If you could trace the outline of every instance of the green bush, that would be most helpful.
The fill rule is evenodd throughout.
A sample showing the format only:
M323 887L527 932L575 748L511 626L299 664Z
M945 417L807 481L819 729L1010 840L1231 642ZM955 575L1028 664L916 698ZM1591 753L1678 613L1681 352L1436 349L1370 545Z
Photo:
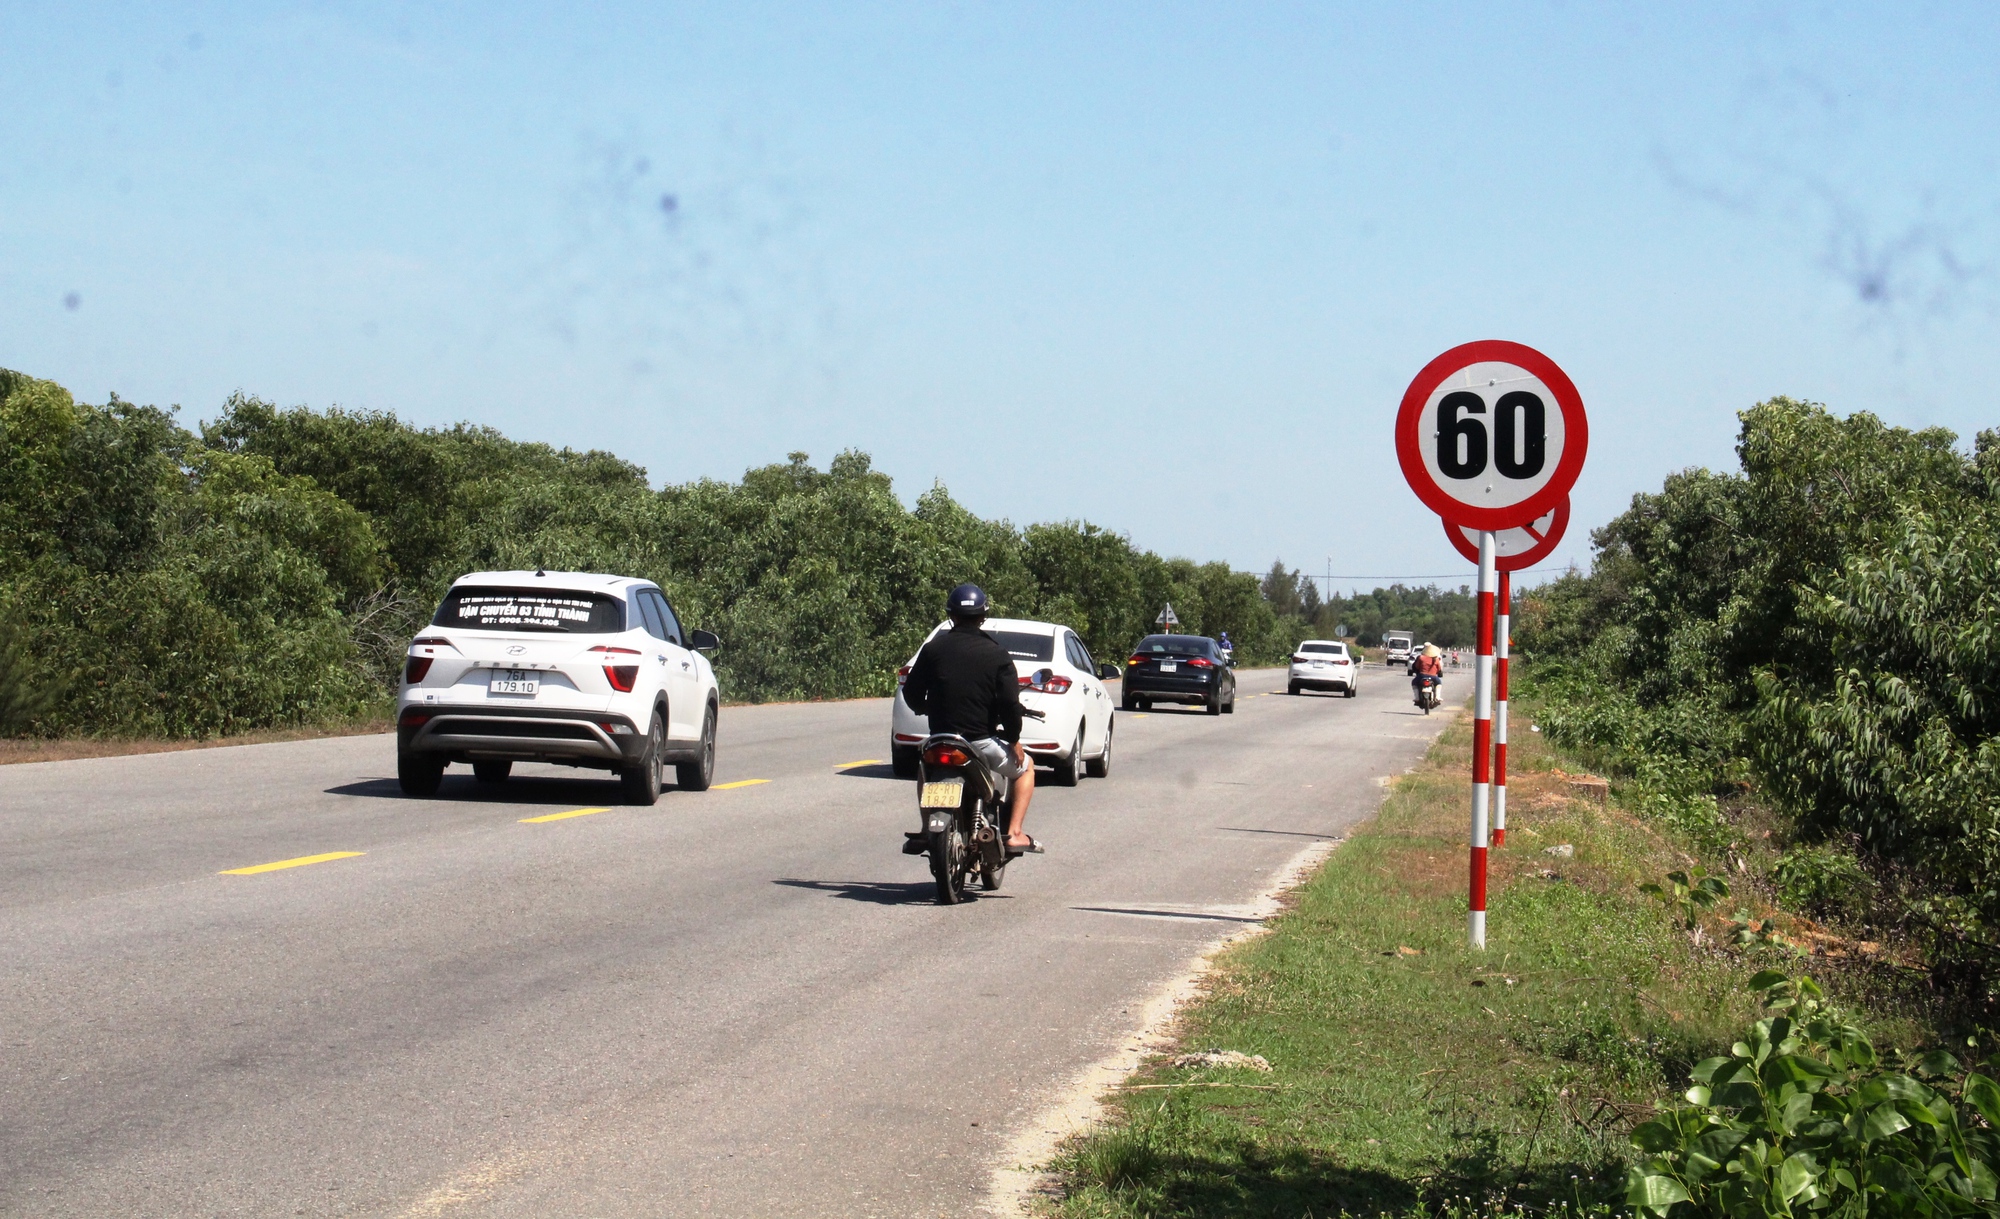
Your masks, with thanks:
M1517 613L1515 642L1524 659L1524 685L1548 695L1543 724L1557 739L1668 798L1655 807L1708 850L1727 845L1729 828L1688 801L1751 778L1804 842L1848 841L1868 862L1840 879L1813 876L1803 855L1780 883L1796 908L1911 930L1928 949L1941 987L1976 1006L2000 1003L2000 776L2000 432L1983 432L1966 454L1948 431L1893 429L1866 412L1839 419L1820 406L1777 397L1741 414L1740 473L1682 472L1592 535L1597 554L1589 576L1574 574L1529 592ZM1894 877L1893 885L1868 884L1866 873Z
M1830 1007L1813 981L1767 971L1750 980L1768 1012L1725 1057L1709 1058L1694 1069L1686 1103L1636 1128L1631 1141L1644 1158L1628 1172L1627 1204L1662 1217L1864 1216L1996 1215L2000 1160L2000 1086L1940 1051L1912 1064L1886 1065L1865 1035Z
M1877 888L1875 881L1852 855L1818 844L1801 844L1788 849L1775 863L1770 877L1779 899L1789 909L1823 917L1856 920L1864 918L1873 907Z

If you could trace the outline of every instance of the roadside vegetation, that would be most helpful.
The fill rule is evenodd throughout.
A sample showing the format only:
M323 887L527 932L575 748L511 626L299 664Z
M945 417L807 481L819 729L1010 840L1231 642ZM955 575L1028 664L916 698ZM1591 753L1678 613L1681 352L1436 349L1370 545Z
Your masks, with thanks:
M1590 1211L1658 1216L2000 1215L2000 1089L1992 1078L2000 984L2000 500L2000 432L1982 432L1968 454L1947 431L1909 431L1780 397L1742 412L1738 472L1684 471L1593 535L1594 567L1529 591L1514 609L1516 664L1509 845L1496 850L1488 951L1463 946L1467 731L1459 724L1315 878L1267 936L1231 951L1182 1029L1183 1048L1263 1056L1269 1073L1159 1059L1115 1099L1115 1119L1060 1160L1063 1217Z
M1982 432L1968 454L1948 431L1892 429L1866 413L1842 419L1817 406L1778 397L1741 414L1738 473L1682 472L1594 534L1594 568L1533 590L1517 609L1515 638L1546 701L1542 724L1556 740L1638 790L1650 816L1673 826L1794 912L1896 947L1927 967L1930 985L1968 1021L1993 1024L2000 995L2000 625L2000 432Z
M878 696L939 615L943 590L967 578L986 585L1000 614L1056 619L1075 627L1102 659L1120 659L1170 601L1188 632L1231 634L1245 663L1275 663L1314 628L1295 608L1273 607L1256 578L1219 563L1159 556L1096 524L1072 521L1019 526L974 516L937 485L906 505L864 453L843 452L822 470L800 452L729 482L708 480L653 489L642 469L614 455L522 443L473 425L420 429L384 413L287 409L239 395L196 432L169 411L125 402L83 405L54 383L0 370L0 737L181 739L367 721L385 714L405 647L452 579L470 570L546 567L609 571L657 579L688 621L724 638L717 664L727 698L740 701Z
M1343 843L1263 936L1228 950L1177 1030L1178 1051L1157 1058L1111 1099L1111 1121L1066 1149L1054 1166L1061 1196L1047 1210L1061 1219L1538 1213L1638 1213L1642 1196L1691 1214L1784 1214L1784 1207L1729 1210L1705 1194L1700 1210L1649 1178L1637 1131L1664 1157L1673 1138L1647 1123L1698 1112L1680 1095L1700 1068L1727 1074L1718 1064L1809 977L1833 995L1828 1019L1875 1047L1880 1074L1919 1073L1946 1026L1920 972L1875 944L1859 944L1785 913L1754 889L1733 889L1715 860L1650 807L1644 787L1599 782L1533 732L1513 748L1509 844L1493 851L1488 949L1476 953L1465 944L1468 725L1449 728L1420 768L1395 780L1379 816ZM1932 1058L1926 1086L1957 1096L1968 1077L1962 1065ZM1228 1051L1263 1059L1269 1071L1186 1056ZM1951 1025L1964 1062L1976 1061L1987 1043Z

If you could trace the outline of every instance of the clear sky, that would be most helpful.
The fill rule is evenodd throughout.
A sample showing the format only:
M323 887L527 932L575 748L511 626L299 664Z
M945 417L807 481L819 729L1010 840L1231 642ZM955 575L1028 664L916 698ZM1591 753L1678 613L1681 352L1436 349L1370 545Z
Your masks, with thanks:
M1987 396L2000 311L2000 7L1984 5L1145 5L101 6L0 3L0 365L206 418L235 390L290 404L386 409L426 425L469 419L523 438L611 450L646 466L655 482L730 477L792 451L868 450L910 499L940 478L973 510L1019 522L1086 517L1166 553L1359 576L1440 576L1466 567L1400 479L1390 426L1403 385L1439 350L1478 337L1534 344L1568 369L1590 407L1593 443L1563 559L1588 557L1587 532L1684 465L1733 466L1734 411L1778 392L1970 435L2000 421Z

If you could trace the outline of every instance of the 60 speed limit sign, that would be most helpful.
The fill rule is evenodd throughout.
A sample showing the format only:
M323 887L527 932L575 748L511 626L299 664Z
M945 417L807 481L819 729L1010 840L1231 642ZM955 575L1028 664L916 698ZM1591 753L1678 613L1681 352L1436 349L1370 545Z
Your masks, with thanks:
M1484 340L1452 348L1425 365L1406 390L1396 422L1396 450L1407 480L1420 499L1449 523L1480 531L1508 529L1533 523L1565 500L1580 471L1587 447L1588 430L1582 401L1572 382L1552 360L1528 346L1503 340Z
M1557 546L1569 518L1568 498L1585 458L1588 437L1584 406L1572 382L1551 359L1523 344L1489 339L1454 347L1429 362L1409 385L1397 415L1395 435L1399 462L1414 493L1441 517L1453 545L1478 564L1468 915L1469 943L1483 949L1486 940L1487 852L1496 839L1504 841L1505 662L1498 700L1494 696L1496 625L1508 614L1505 571L1524 569ZM1494 708L1500 706L1498 754L1494 748ZM1418 675L1416 681L1441 682L1440 674ZM1497 631L1504 654L1505 629Z

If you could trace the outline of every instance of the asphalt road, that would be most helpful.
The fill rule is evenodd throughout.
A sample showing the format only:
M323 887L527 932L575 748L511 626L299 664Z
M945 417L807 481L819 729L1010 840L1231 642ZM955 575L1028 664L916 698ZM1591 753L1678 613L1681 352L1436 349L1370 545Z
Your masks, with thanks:
M1382 796L1378 779L1411 766L1445 720L1413 709L1401 675L1370 669L1360 698L1285 697L1282 671L1242 672L1237 714L1120 714L1111 777L1038 792L1029 823L1051 852L1011 866L1004 891L952 909L935 906L925 860L898 853L915 794L882 764L842 765L887 756L886 701L728 709L722 719L717 782L769 781L697 794L668 791L655 808L618 808L612 782L543 766L486 789L455 767L435 801L399 796L389 737L351 738L0 767L0 1212L7 1215L960 1216L977 1206L1007 1135L1135 1027L1139 1001L1182 970L1301 848L1370 814ZM248 875L225 870L339 851L358 855ZM532 823L522 819L605 806L605 811Z

